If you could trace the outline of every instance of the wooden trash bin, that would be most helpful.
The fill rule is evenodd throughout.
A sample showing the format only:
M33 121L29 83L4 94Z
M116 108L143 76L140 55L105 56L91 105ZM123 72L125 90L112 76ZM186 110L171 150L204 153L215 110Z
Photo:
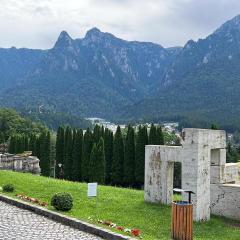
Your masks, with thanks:
M193 238L193 204L186 201L176 201L172 202L172 239L177 240L192 240Z

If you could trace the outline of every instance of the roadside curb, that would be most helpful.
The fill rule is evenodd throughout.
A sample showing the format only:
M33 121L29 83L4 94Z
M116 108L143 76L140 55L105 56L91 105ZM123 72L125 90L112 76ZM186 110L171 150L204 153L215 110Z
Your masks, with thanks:
M42 207L41 207L27 203L17 199L11 198L11 197L0 194L0 201L10 204L22 209L28 210L37 214L48 218L52 220L63 224L81 231L101 237L108 240L133 240L136 238L133 238L119 234L113 232L109 230L84 222L77 219L66 216L62 214L51 211Z

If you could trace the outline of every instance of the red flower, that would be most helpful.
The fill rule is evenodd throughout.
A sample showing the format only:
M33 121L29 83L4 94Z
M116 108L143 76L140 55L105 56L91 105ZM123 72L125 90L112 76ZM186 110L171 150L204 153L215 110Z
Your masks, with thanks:
M124 227L120 226L117 226L116 229L122 231L124 230Z
M136 236L140 236L141 232L139 229L132 229L131 231L132 235Z

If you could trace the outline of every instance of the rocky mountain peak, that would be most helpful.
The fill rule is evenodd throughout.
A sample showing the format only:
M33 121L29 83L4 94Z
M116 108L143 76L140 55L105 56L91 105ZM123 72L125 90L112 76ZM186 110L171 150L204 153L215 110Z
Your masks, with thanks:
M54 46L54 48L64 48L71 47L74 40L72 39L66 31L62 31L59 36L57 41Z

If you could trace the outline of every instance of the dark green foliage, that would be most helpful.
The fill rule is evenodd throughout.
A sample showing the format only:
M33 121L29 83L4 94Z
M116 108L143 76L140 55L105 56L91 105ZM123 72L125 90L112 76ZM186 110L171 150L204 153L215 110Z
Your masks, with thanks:
M5 143L6 139L5 140L5 136L3 132L0 132L0 144Z
M229 141L227 144L227 149L226 158L228 159L226 159L229 164L231 162L235 163L239 161L238 160L240 159L240 154L239 149L235 146L233 146Z
M100 138L101 136L102 138L102 131L100 126L99 125L95 125L93 131L93 139L94 143L98 144L97 143L99 142Z
M15 152L16 139L15 136L12 136L10 139L9 148L8 146L8 151L9 153L14 154Z
M104 139L105 155L105 164L106 162L105 171L105 182L106 184L110 184L111 182L111 170L112 166L113 150L113 132L108 129L105 129Z
M36 156L36 139L37 139L36 135L31 134L33 135L30 136L29 143L29 150L32 151L32 155L35 156Z
M217 125L216 124L212 124L211 127L212 130L218 130L219 129Z
M104 145L104 141L102 137L101 137L98 144L94 144L91 152L89 166L89 182L97 182L100 184L104 184L105 180L105 162Z
M70 180L71 180L72 161L73 141L73 136L72 129L69 127L67 127L65 133L64 151L64 178Z
M42 133L39 138L40 150L39 156L40 162L41 174L44 176L50 176L50 136L50 132L46 132L48 133Z
M151 124L149 135L149 145L156 145L158 144L157 131L156 126L153 124Z
M10 136L17 135L25 135L29 137L32 134L39 134L42 132L46 131L46 128L44 127L39 123L35 123L33 122L29 119L21 117L17 112L11 109L0 108L0 131L3 136L4 136L5 142Z
M72 168L72 180L75 181L80 181L81 179L81 169L83 154L83 132L80 128L79 130L76 130L73 139L73 153L72 157L73 161Z
M144 177L145 159L145 145L149 144L148 143L148 139L147 128L146 126L139 126L136 138L136 142L135 161L135 181L137 186L142 186L144 183Z
M57 178L61 177L60 176L60 172L61 168L60 169L59 164L63 164L64 162L64 128L60 126L58 129L57 133L56 144L56 158L55 173Z
M87 127L91 127L91 125L90 121L86 120L85 119L78 116L68 114L61 112L56 113L56 112L51 110L47 111L44 108L40 114L39 111L34 111L34 110L30 112L25 109L24 108L21 112L23 116L24 116L31 119L32 121L36 122L40 122L45 125L50 129L57 131L58 127L61 126L70 126L75 128L79 128L86 129Z
M3 192L13 192L14 190L14 186L11 184L5 184L5 186L4 184L2 188Z
M68 211L72 209L73 205L73 199L71 195L72 194L66 193L58 193L54 194L54 195L51 200L51 206L53 206L56 210L63 211Z
M164 145L164 137L161 126L157 126L156 131L156 144L159 145Z
M125 186L128 186L133 185L134 181L134 177L135 173L134 174L135 160L135 138L134 131L133 127L129 125L125 142L125 149L124 154L125 152L124 159L124 165L123 167L124 171L123 182Z
M113 152L112 171L112 183L116 185L120 185L123 184L123 172L124 154L124 145L121 130L120 126L118 126L114 138L113 148Z
M93 137L91 132L89 128L88 128L85 133L84 135L83 148L83 155L81 171L82 173L82 180L88 182L89 178L89 167L90 155L92 150L93 144Z

